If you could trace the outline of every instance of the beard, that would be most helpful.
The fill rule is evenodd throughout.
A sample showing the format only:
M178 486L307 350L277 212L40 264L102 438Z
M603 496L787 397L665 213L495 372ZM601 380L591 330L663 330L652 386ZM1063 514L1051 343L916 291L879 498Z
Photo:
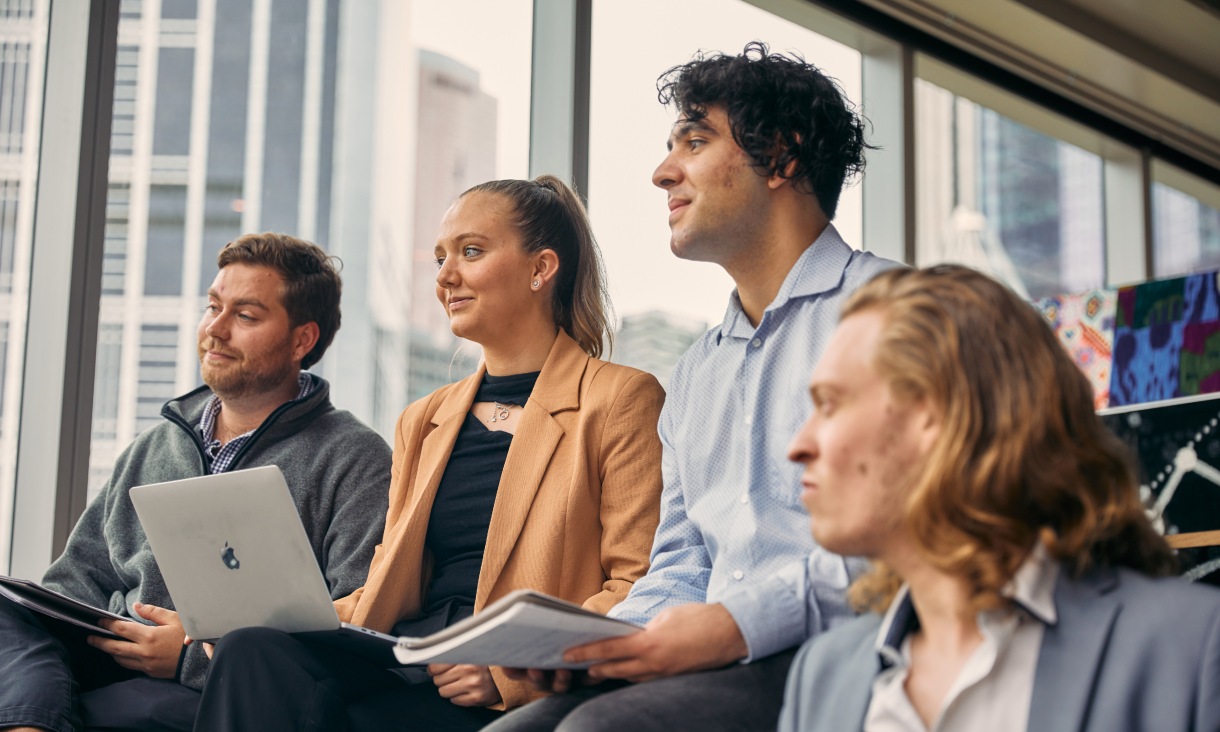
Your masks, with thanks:
M246 354L218 347L210 341L200 344L201 374L204 382L222 401L239 399L276 390L298 375L299 366L286 355L291 352L291 341L287 338L282 345L270 348L252 357ZM215 350L234 357L235 361L218 365L210 365L202 359L207 350Z

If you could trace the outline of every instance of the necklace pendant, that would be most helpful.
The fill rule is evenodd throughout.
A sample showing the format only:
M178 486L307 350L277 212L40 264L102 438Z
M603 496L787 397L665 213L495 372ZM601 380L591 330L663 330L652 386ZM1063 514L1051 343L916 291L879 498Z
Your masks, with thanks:
M509 416L509 407L498 402L493 402L493 412L490 421L494 423L500 420L507 420Z

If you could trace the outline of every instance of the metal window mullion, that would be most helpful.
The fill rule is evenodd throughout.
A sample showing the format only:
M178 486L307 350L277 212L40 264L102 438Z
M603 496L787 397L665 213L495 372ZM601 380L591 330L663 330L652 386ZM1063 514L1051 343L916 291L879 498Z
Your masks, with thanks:
M309 241L317 241L319 172L322 119L322 104L324 80L324 60L326 32L326 0L309 0L307 13L301 148L298 199L298 211L297 236Z
M867 151L868 162L863 180L863 247L875 254L910 264L915 264L915 136L913 52L910 48L884 38L872 37L861 43L863 112L869 121L869 141L880 149Z
M263 197L265 143L267 110L268 71L271 39L271 0L253 0L251 27L251 42L247 107L245 151L245 168L243 178L243 208L240 228L243 233L261 230Z
M532 178L545 173L553 174L571 182L583 197L588 193L588 167L592 0L534 0L533 38L532 47L529 173Z
M203 247L211 245L203 242L206 213L206 196L211 113L212 81L215 36L216 0L202 0L198 5L196 23L188 163L187 170L187 195L184 228L182 294L178 315L178 336L174 393L184 393L197 385L196 328L202 299L200 289Z
M1103 151L1103 193L1105 233L1105 283L1111 287L1141 282L1154 276L1152 253L1152 231L1150 195L1151 182L1148 165L1148 152L1113 144Z

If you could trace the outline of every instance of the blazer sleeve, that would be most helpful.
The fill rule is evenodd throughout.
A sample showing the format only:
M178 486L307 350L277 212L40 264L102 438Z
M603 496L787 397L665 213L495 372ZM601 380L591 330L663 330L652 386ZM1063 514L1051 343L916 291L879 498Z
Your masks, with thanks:
M398 522L409 518L403 514L409 503L411 478L418 455L418 447L422 439L422 432L428 421L427 399L422 399L403 411L396 424L391 466L387 513L381 542L375 547L367 575L371 577L386 559L385 548L392 533ZM350 622L365 589L362 585L350 594L334 602L338 617L344 622Z
M601 488L599 514L602 529L599 550L603 577L602 590L583 601L583 607L603 614L627 596L635 581L647 574L652 541L659 518L661 485L661 450L657 424L664 397L664 390L652 375L638 371L627 379L610 399L600 436L595 467ZM491 674L503 700L492 709L511 709L549 694L534 689L529 683L508 678L500 668L492 667Z
M643 625L665 608L687 603L706 602L712 561L702 533L686 512L685 492L680 473L675 466L672 422L672 405L660 415L658 430L662 452L661 464L663 489L661 493L659 525L652 543L649 572L635 584L629 597L613 609L610 616Z
M659 518L662 485L661 462L661 446L657 430L658 419L664 399L664 390L651 374L641 372L633 375L617 393L608 410L599 452L600 518L602 526L600 556L605 579L601 592L587 599L583 605L589 609L604 613L627 596L634 582L648 572L650 550Z

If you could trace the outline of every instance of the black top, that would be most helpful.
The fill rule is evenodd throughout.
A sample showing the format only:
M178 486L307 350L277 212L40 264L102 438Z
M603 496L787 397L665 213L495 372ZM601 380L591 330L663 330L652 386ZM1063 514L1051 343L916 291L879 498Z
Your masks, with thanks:
M493 431L471 413L467 413L440 481L428 524L426 546L433 558L431 581L425 593L420 616L397 624L393 633L418 637L432 633L473 614L474 601L495 498L513 435L505 431ZM540 372L524 374L498 377L486 374L475 396L474 402L495 402L525 406Z

